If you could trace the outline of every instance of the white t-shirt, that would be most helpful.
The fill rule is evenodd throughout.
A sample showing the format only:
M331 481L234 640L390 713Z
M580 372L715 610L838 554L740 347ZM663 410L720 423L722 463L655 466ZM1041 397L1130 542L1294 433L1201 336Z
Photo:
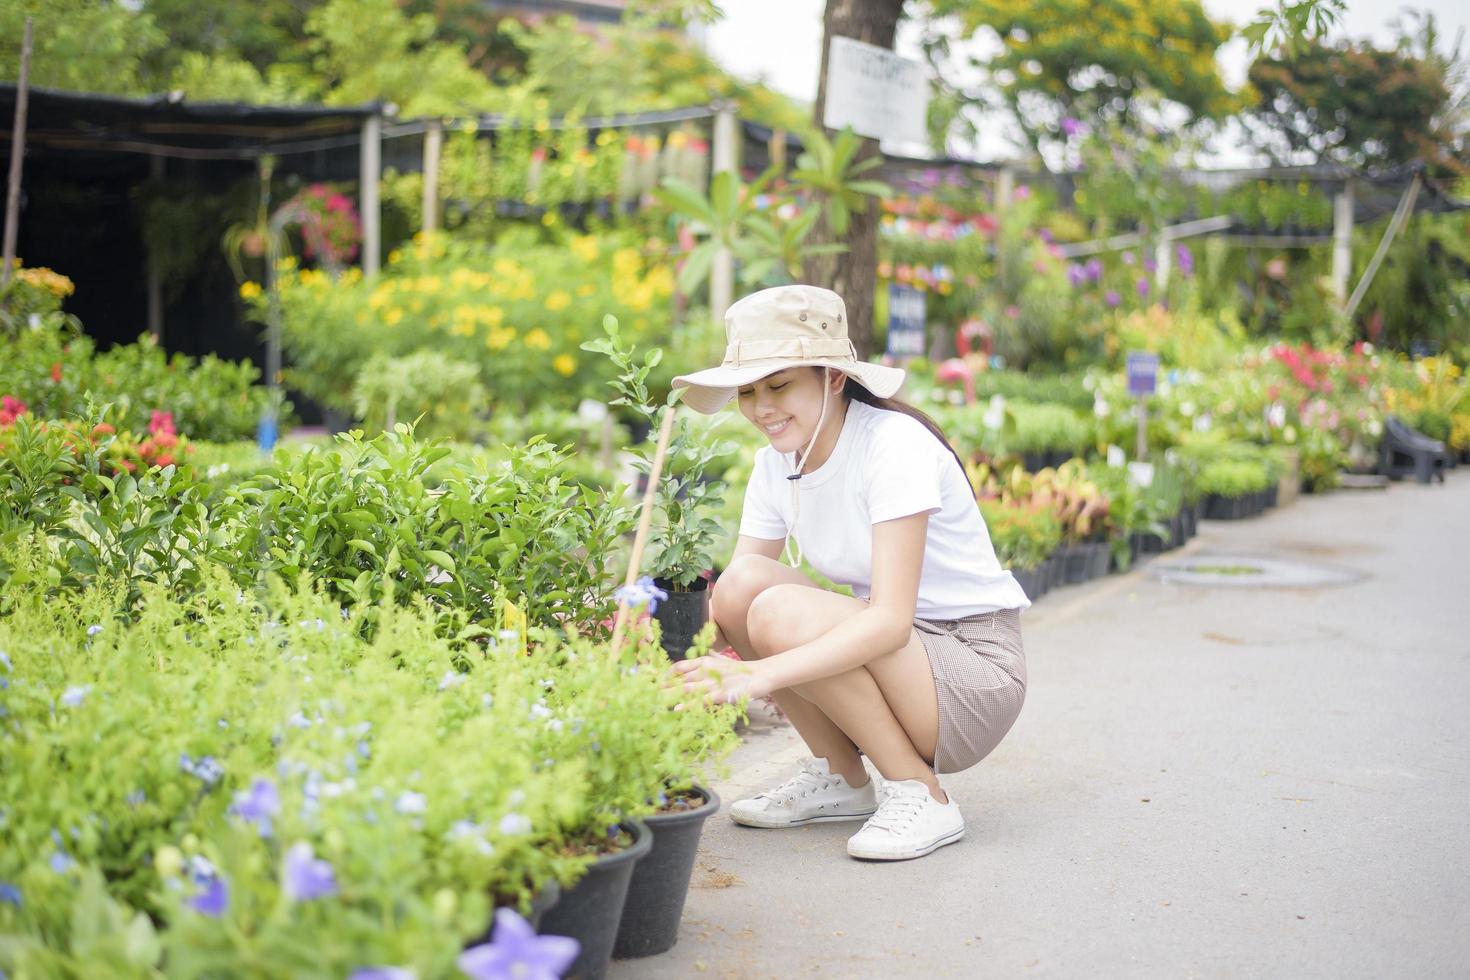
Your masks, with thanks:
M947 448L918 419L851 400L835 449L821 466L794 482L786 478L795 472L795 454L780 454L770 445L758 450L744 501L740 534L765 539L785 540L795 523L795 539L811 565L835 583L850 586L858 597L870 598L872 578L872 525L920 513L930 514L915 615L921 619L950 620L997 610L1029 607L1029 599L1010 573L1001 568L967 478ZM799 516L793 508L793 485L800 496Z

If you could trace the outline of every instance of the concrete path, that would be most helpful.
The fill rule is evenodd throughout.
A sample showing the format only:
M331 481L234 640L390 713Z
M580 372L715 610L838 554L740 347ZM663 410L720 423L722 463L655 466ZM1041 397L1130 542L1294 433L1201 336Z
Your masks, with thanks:
M1470 977L1470 472L1462 468L1445 485L1308 497L1253 521L1204 523L1196 541L1129 574L1051 593L1023 617L1030 676L1027 706L1003 745L976 769L944 779L969 821L966 839L913 863L869 864L848 859L843 844L857 823L765 832L736 827L723 811L707 824L677 947L662 956L613 964L612 978L753 977ZM1330 566L1357 574L1347 585L1290 589L1165 584L1158 571L1166 564L1241 565L1238 556L1261 556ZM755 724L726 779L714 783L725 803L784 779L804 749L788 727Z

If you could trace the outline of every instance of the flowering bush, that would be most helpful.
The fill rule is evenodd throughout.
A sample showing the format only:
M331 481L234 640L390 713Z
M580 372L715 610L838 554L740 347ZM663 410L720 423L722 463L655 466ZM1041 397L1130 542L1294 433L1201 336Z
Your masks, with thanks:
M573 236L560 246L541 245L529 234L508 234L493 245L443 236L424 238L390 256L382 275L368 283L351 269L335 282L319 271L284 269L279 285L292 383L319 401L350 412L354 407L351 392L365 363L374 353L397 357L428 348L479 367L479 379L494 406L516 411L540 401L599 395L599 384L609 373L601 360L583 357L578 346L595 335L603 314L613 312L636 338L660 332L667 326L673 281L659 244L650 245L648 255L628 235ZM262 319L267 298L254 292L247 298Z
M323 184L312 184L295 195L284 207L296 214L302 237L303 253L308 259L317 259L330 266L341 266L356 258L361 238L361 224L355 208L348 197Z
M729 747L729 712L673 712L678 697L651 667L658 652L633 645L620 657L583 640L526 651L523 633L498 634L489 645L439 638L434 620L411 608L381 610L373 639L361 639L361 610L341 607L317 593L276 588L249 598L219 573L182 601L152 594L132 626L112 620L104 595L75 593L55 603L35 593L13 597L0 623L0 665L6 846L0 856L0 968L20 975L51 972L65 962L84 973L115 973L122 964L190 976L233 970L246 961L266 975L348 975L393 966L426 978L454 975L461 947L485 932L492 906L523 904L548 879L570 883L605 842L608 823L651 811L670 774L684 774L704 753L684 754L709 735L716 753Z

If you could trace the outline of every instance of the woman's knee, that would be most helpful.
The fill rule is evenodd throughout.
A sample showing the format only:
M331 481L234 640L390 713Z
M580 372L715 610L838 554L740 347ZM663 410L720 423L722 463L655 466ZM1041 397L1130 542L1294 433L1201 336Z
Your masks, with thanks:
M734 626L743 628L749 608L755 597L776 581L777 570L783 567L780 563L760 555L747 554L736 557L719 576L711 603L711 615L724 628Z
M787 650L797 642L794 637L801 629L803 599L810 596L811 588L790 583L770 585L754 596L748 607L745 626L752 645L760 656L767 656Z

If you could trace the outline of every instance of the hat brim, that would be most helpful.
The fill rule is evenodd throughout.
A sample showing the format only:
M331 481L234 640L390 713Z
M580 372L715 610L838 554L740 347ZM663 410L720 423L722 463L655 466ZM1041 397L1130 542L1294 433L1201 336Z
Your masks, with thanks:
M903 369L854 360L811 359L807 360L786 360L733 367L717 367L674 378L671 387L683 390L682 403L701 414L713 414L730 402L740 388L780 371L802 366L825 367L839 371L852 378L877 397L892 398L900 389L906 375Z

